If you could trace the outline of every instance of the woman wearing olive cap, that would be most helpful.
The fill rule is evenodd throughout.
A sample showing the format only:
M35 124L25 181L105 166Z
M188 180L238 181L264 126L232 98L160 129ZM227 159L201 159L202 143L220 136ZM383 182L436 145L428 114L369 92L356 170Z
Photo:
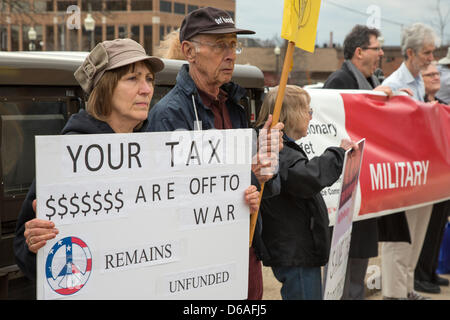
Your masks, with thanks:
M61 134L88 134L127 133L143 131L146 126L148 112L154 88L154 74L164 69L164 63L159 58L147 56L143 47L132 39L116 39L116 40L100 42L89 54L81 66L75 71L74 76L89 97L86 108L71 116ZM36 204L36 193L35 182L33 182L22 206L17 223L14 242L14 250L17 264L29 279L36 279L36 252L45 245L48 240L55 238L58 232L53 222L35 218Z
M159 58L147 56L143 47L132 39L116 39L116 40L100 42L89 54L81 66L75 71L74 76L85 92L89 95L86 110L82 109L70 118L63 129L61 134L96 134L144 132L147 125L147 118L151 99L153 95L155 74L164 68L164 63ZM45 245L48 240L55 238L58 232L53 222L35 218L36 204L36 195L35 182L33 182L21 209L17 223L14 242L14 248L17 264L29 279L36 279L36 252ZM252 185L246 191L245 199L251 206L257 204L259 194Z

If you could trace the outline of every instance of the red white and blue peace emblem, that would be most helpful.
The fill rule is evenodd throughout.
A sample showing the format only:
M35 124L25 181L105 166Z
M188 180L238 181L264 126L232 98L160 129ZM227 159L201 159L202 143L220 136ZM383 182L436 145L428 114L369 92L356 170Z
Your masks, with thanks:
M92 269L92 258L90 250L84 241L76 237L67 237L58 241L51 249L48 254L46 261L46 275L48 283L54 292L63 295L71 295L81 290L88 280Z

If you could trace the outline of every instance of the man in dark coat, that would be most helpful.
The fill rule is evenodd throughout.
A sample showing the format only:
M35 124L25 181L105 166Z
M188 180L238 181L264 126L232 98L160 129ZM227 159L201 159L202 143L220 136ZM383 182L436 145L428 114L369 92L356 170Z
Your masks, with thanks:
M253 34L254 31L237 29L228 13L220 9L209 7L205 7L192 12L184 18L180 30L180 36L181 50L189 64L183 65L177 76L177 82L173 89L150 110L148 131L198 130L247 128L248 125L244 108L238 103L246 94L246 90L231 81L236 55L242 51L237 41L237 34ZM257 219L253 242L249 252L249 282L248 299L253 300L262 299L263 288L262 283L262 268L260 260L264 250L261 238L261 220ZM261 174L261 163L252 164L252 184L257 186L267 181L266 188L271 189L272 175ZM276 131L282 129L283 125L279 123L272 128Z
M393 95L389 87L381 86L377 78L374 73L378 66L379 60L384 54L378 39L380 35L378 30L369 28L361 25L356 25L346 37L344 43L344 56L345 60L341 68L329 76L323 88L338 89L352 89L375 90L384 92L389 96ZM352 234L346 277L342 299L356 299L360 300L364 299L364 281L368 265L369 258L378 256L378 232L376 219L367 219L369 220L358 221L353 223Z

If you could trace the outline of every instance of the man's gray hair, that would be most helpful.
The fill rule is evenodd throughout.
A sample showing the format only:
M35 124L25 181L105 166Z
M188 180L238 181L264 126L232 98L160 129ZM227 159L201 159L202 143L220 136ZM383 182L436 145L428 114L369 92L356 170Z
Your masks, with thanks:
M440 40L433 29L429 26L422 23L416 23L404 29L402 33L402 41L401 46L402 54L406 61L408 57L406 53L407 49L411 48L416 54L422 49L424 45L429 44L433 44L437 47L440 43Z

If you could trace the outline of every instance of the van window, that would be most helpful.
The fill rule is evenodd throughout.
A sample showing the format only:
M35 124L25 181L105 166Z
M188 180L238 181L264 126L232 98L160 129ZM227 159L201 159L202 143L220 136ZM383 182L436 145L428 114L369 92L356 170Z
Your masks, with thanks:
M52 135L60 133L65 123L65 116L67 113L67 106L65 101L35 101L31 100L0 102L0 126L1 124L0 139L1 145L0 149L1 155L1 166L3 190L3 196L7 197L14 196L26 193L35 176L35 141L34 137L37 135Z

